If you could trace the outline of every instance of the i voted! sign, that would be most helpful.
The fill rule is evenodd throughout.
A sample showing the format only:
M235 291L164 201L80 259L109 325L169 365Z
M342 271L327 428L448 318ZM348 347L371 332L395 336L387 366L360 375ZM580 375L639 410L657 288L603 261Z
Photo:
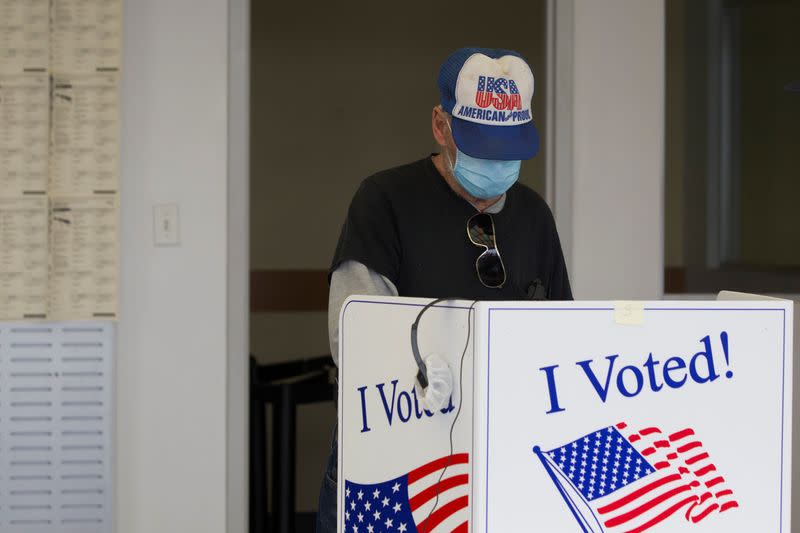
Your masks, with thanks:
M790 531L792 305L787 302L656 302L644 304L643 321L635 326L616 322L614 304L601 302L483 303L448 302L430 309L420 324L420 349L442 356L456 373L457 388L443 409L427 410L414 383L416 368L409 346L409 327L427 300L354 298L346 304L340 319L339 490L339 531L374 533L378 531L572 531L589 532L700 531L705 532Z
M417 369L409 344L410 326L428 300L399 298L378 299L354 297L344 305L340 320L339 417L339 503L338 526L340 532L354 533L401 532L465 532L469 530L472 495L472 363L465 360L462 382L445 406L437 410L426 409L415 383ZM472 360L475 313L466 302L451 302L427 310L420 324L420 347L426 353L439 353L453 369L458 368L465 344Z
M789 531L790 476L792 303L782 302L656 302L645 305L641 325L617 324L613 304L579 302L539 305L486 303L476 343L486 348L476 362L476 464L474 513L476 531L526 530L602 532L684 531Z

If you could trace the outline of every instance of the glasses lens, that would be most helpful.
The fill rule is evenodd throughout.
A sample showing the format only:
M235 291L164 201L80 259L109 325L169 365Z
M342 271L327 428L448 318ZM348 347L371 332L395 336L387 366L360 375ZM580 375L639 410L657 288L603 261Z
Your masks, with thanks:
M484 285L494 288L501 287L505 281L505 271L499 255L495 249L490 249L483 253L476 261L476 266L479 278Z
M484 246L488 248L495 248L494 228L491 216L485 213L480 213L471 217L468 222L468 234L471 241L475 244L480 246Z
M481 254L476 261L476 268L479 279L486 287L497 288L502 287L505 282L506 276L505 270L496 245L493 221L491 215L484 213L479 213L474 215L468 220L467 227L468 236L472 243L486 248L486 251Z

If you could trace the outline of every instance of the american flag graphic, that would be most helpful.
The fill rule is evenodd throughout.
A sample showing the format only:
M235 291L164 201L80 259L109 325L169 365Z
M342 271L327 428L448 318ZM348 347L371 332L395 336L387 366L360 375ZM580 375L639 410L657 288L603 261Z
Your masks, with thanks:
M464 533L468 531L469 456L465 452L438 458L399 477L383 482L368 484L361 484L345 480L344 519L344 533L410 533L451 532Z
M479 76L475 102L481 108L485 108L492 104L496 109L504 110L507 109L522 109L522 105L521 96L518 88L514 80L510 79Z
M726 512L739 506L731 490L691 428L665 434L659 427L649 427L636 431L629 431L625 422L596 431L550 451L533 448L556 487L584 532L622 531L632 533L645 531L674 516L693 525L716 514Z

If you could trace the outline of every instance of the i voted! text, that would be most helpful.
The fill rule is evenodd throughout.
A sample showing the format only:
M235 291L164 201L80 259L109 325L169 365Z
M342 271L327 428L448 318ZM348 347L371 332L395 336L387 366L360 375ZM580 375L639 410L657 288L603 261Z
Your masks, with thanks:
M691 356L675 356L667 358L663 363L650 352L641 364L623 364L619 359L619 354L608 355L598 360L589 359L576 362L577 370L586 380L586 385L596 393L599 401L605 403L609 397L617 395L628 398L636 397L646 389L656 393L664 389L679 389L690 383L701 385L715 381L723 375L730 380L733 376L730 359L728 332L722 331L719 335L723 358L715 358L710 335L699 340L703 349ZM545 414L559 413L566 410L559 400L557 374L561 372L560 365L553 365L540 368L546 383L549 407Z

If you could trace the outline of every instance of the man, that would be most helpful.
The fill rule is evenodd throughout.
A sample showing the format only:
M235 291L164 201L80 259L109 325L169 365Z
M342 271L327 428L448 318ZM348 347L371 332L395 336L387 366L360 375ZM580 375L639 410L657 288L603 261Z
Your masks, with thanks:
M535 82L530 68L516 51L463 47L449 56L439 71L440 102L432 111L432 134L441 148L440 153L406 165L380 172L364 180L351 202L330 270L329 329L332 354L338 365L338 318L343 302L350 294L431 297L449 296L473 300L573 299L554 219L547 205L536 192L517 182L521 161L533 157L539 150L539 135L532 121L531 104ZM336 444L335 440L321 492L317 524L317 532L336 531Z

